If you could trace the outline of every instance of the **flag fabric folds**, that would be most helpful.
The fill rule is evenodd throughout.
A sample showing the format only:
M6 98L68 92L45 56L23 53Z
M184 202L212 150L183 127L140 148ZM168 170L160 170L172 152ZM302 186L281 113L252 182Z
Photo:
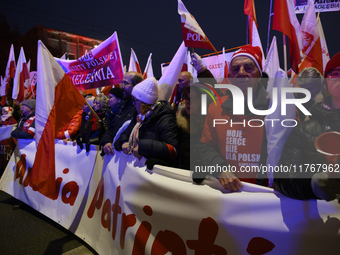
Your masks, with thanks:
M323 70L324 71L326 67L327 63L330 59L330 57L327 45L322 26L320 17L318 17L317 20L318 28L320 39L321 46L322 50L322 54Z
M178 12L181 17L183 39L186 47L201 48L206 49L210 49L216 52L215 48L205 34L198 24L195 19L188 11L181 0L178 0Z
M12 98L17 100L20 104L24 100L25 84L28 79L29 81L29 72L24 52L23 47L21 47L19 58L17 64L17 66L14 79L13 80L13 87Z
M43 43L39 40L38 45L37 72L38 82L37 90L36 111L35 125L36 129L35 139L37 147L37 151L34 163L30 173L30 184L33 189L52 199L56 199L58 194L56 194L55 163L55 139L56 135L73 117L83 107L85 100L69 78L55 60Z
M10 82L13 77L14 79L16 67L15 60L14 47L12 43L10 50L10 52L8 60L6 67L4 79L3 84L1 87L1 97L2 95L1 105L4 106L6 102L10 87Z
M152 64L152 54L151 52L148 58L146 66L144 70L143 77L145 79L150 77L154 77L153 69Z
M133 49L131 47L131 52L129 66L128 71L133 71L137 72L141 74L142 73L141 70L139 62L135 53Z
M249 37L250 40L249 43L250 44L252 45L253 37L254 26L258 27L256 17L255 7L254 0L245 0L244 5L244 14L248 16Z
M298 73L298 66L301 62L300 52L300 48L301 42L299 42L300 38L300 32L301 34L300 26L295 13L294 8L294 4L293 0L275 0L274 10L273 25L273 29L281 32L289 38L290 65L292 69L295 73Z
M315 10L314 4L314 0L309 0L306 11L303 17L301 24L301 29L303 37L303 44L302 53L304 59L299 67L299 71L307 67L315 67L323 75L323 64L322 55L321 44L318 27Z

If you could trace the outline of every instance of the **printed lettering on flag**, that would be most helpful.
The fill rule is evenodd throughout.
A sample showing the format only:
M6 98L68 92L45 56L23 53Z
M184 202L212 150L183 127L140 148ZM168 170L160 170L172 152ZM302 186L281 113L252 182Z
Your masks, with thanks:
M112 36L107 39L98 46L76 60L71 60L57 59L57 61L74 84L79 90L83 90L106 86L112 86L121 83L123 76L123 64L118 39L116 31Z
M188 11L181 0L178 0L178 12L181 17L183 39L186 47L201 48L206 49L210 49L216 52L216 50L202 30L199 25L196 21L195 19Z

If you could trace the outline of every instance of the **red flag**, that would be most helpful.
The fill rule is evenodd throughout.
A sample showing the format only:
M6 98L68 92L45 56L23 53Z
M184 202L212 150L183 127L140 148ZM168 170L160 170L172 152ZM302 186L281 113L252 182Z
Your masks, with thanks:
M55 169L55 137L60 131L84 105L85 100L69 78L55 60L43 43L39 40L38 47L37 70L38 84L44 84L44 86L37 86L36 114L35 123L36 132L35 137L37 148L36 157L30 175L30 184L33 189L52 199L57 199L58 196L56 184Z
M9 95L10 83L11 79L14 78L15 74L16 67L15 62L14 48L12 43L10 50L9 58L7 63L3 85L1 87L1 97L2 95L1 105L4 106L6 102L7 98L8 93Z
M24 96L25 92L25 81L29 79L29 73L23 48L22 46L21 48L19 58L17 64L17 66L14 79L13 80L13 87L12 98L18 100L20 103L25 100Z
M195 19L188 11L181 0L178 0L178 12L181 16L182 30L183 39L186 47L201 48L206 49L210 49L216 52L215 48L211 43L198 24Z
M128 71L134 71L139 73L142 74L139 62L135 53L133 49L131 47L131 53L130 58L129 67Z
M249 44L253 45L252 44L252 40L253 36L252 37L253 29L253 23L254 21L256 25L256 29L258 27L256 17L255 7L254 0L245 0L244 5L244 15L245 13L248 17L249 38Z
M275 0L274 10L273 25L273 29L279 31L288 36L289 40L290 62L291 67L294 72L298 73L298 66L301 61L299 45L297 34L297 31L300 31L296 22L296 15L294 9L294 5L293 0Z

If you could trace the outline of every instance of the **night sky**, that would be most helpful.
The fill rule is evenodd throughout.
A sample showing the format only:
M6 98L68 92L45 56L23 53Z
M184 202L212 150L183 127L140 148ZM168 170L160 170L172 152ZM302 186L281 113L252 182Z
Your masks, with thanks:
M79 1L72 1L60 0L56 1L44 0L32 0L28 1L18 0L0 0L0 13L4 13L7 17L7 22L13 27L14 21L18 26L22 35L36 25L39 25L98 39L104 40L117 31L124 63L128 67L131 47L135 50L143 72L149 54L154 53L152 58L155 77L160 78L160 64L170 61L180 45L182 40L180 17L177 11L177 0L159 0L137 1L130 0L118 1L91 1L87 0ZM182 0L188 10L195 18L207 36L218 51L224 47L228 49L246 44L246 17L243 13L244 0L225 1L213 0L206 1ZM340 50L340 12L324 12L320 15L330 55L332 56ZM255 7L262 44L265 50L267 42L270 0L255 0ZM281 63L283 64L282 33L270 29L270 43L273 36L277 37ZM210 50L195 50L199 55L213 53ZM303 15L299 13L297 18L301 21ZM274 8L274 0L273 1L272 12Z

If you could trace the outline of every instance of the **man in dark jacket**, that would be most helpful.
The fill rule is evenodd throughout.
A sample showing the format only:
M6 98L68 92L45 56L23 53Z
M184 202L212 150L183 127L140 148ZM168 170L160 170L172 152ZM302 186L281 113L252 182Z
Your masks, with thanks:
M339 170L340 160L338 159L331 163L326 161L326 157L316 150L314 143L318 136L324 133L332 131L340 132L340 51L327 64L325 70L325 90L331 94L322 100L324 101L312 106L310 120L301 123L296 126L290 134L283 151L279 164L290 171L286 171L274 172L274 178L275 188L286 196L302 200L311 199L321 199L330 201L340 196L340 179ZM339 142L334 139L325 143L326 147L332 147L335 155L336 153L334 148L339 147Z
M139 73L135 72L127 72L124 76L122 82L121 87L124 91L123 90L124 96L124 105L118 113L109 120L109 126L102 138L99 145L103 146L103 152L108 155L111 154L112 156L114 152L112 147L113 141L117 133L124 123L129 120L133 117L136 111L132 98L131 93L134 86L143 80L143 76Z
M35 106L36 104L35 99L30 99L23 101L20 105L20 109L23 116L19 123L18 127L16 129L12 131L11 135L13 138L30 139L34 138L35 134Z

